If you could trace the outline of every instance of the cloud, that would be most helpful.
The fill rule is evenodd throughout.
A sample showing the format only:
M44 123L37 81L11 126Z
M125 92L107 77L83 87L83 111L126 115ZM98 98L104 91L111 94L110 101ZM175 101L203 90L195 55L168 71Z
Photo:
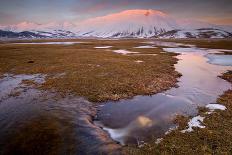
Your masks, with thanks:
M7 13L0 11L0 24L7 24L12 23L12 21L16 20L15 16L9 13Z

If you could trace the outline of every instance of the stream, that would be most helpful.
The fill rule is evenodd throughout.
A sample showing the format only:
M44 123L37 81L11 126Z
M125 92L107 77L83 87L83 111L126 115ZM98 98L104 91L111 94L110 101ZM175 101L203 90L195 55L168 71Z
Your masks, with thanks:
M206 49L198 48L192 45L187 45L175 43L163 42L158 41L156 42L148 42L155 46L166 46L163 50L167 52L171 52L180 53L177 57L179 60L175 67L176 70L183 75L179 80L178 84L179 88L173 88L164 92L149 96L137 96L132 99L121 100L116 102L105 102L98 110L97 120L95 123L109 133L111 138L123 145L132 144L140 145L152 138L158 139L171 129L176 127L173 121L177 115L195 116L198 113L197 108L212 103L216 103L216 99L225 91L231 88L231 84L224 80L218 77L222 73L232 69L232 55L222 55L221 51L228 51L230 50L216 49ZM177 47L179 46L187 46L185 47ZM216 54L221 53L221 56Z

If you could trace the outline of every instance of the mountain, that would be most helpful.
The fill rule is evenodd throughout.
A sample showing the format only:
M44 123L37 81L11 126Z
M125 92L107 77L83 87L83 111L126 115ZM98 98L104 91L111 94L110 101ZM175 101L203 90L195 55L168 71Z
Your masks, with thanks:
M171 38L232 38L232 33L222 30L214 28L200 28L202 29L186 30L172 30L161 34L157 36L154 37L158 38L168 39Z
M140 37L138 38L150 37L163 33L170 30L176 29L180 28L179 27L175 20L170 17L162 12L154 10L128 10L122 12L101 17L94 18L83 22L78 25L77 26L77 30L78 28L77 34L81 36L86 36L90 37L90 36L107 38L108 37Z
M23 22L18 24L5 26L0 26L0 38L64 38L89 37L112 38L151 38L149 37L158 38L231 38L232 26L220 26L198 21L190 20L183 20L175 19L168 15L160 11L154 10L127 10L119 13L110 14L105 16L88 19L77 24L69 23L70 22L59 23L53 22L45 24L40 24L28 22Z
M54 22L45 24L40 24L29 22L21 22L21 23L13 25L4 26L0 26L0 38L71 38L76 37L76 34L70 31L71 28L74 27L74 24L66 22L62 23L58 23Z

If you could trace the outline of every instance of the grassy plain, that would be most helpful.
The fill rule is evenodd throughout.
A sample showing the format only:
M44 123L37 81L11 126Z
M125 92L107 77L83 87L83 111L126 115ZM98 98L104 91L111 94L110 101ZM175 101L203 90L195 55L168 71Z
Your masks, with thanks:
M147 95L159 92L174 86L177 81L177 79L180 75L174 70L174 65L177 61L175 54L169 53L163 53L162 48L150 49L139 49L133 48L143 44L143 40L54 40L57 41L72 41L83 42L83 43L71 45L43 45L13 44L9 44L9 42L3 42L0 45L0 74L2 77L5 73L20 74L47 74L46 82L40 87L44 89L53 89L65 96L67 94L74 94L78 96L83 96L92 101L99 102L109 100L117 100L123 98L129 98L138 95ZM111 50L123 49L138 52L145 55L142 55L131 54L125 55L114 53ZM114 46L109 49L95 49L96 46ZM45 40L36 40L35 42L41 42ZM137 60L144 61L140 63L136 62ZM158 54L155 56L145 54L147 54Z

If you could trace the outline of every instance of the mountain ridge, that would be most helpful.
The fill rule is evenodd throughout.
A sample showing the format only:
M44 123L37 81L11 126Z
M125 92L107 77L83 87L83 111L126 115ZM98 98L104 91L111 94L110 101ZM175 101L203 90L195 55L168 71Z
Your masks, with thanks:
M126 10L121 12L99 17L91 18L76 24L68 22L59 23L53 22L45 24L40 24L29 22L22 22L18 24L5 26L0 26L0 38L6 37L5 38L14 36L15 38L19 37L24 38L54 38L87 37L110 38L148 38L152 37L161 38L224 38L231 38L232 27L229 33L230 27L228 26L220 26L203 22L188 20L181 20L175 19L171 17L167 14L157 10L142 10L139 9L135 10Z

